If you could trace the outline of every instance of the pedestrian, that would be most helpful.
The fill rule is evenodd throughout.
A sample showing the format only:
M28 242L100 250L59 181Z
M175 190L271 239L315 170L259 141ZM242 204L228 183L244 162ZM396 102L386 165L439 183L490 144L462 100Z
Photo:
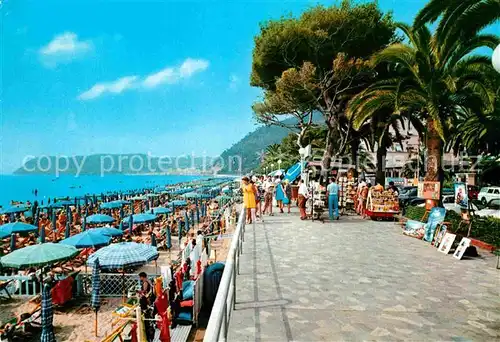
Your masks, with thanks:
M291 184L287 178L284 182L284 189L285 197L283 201L283 202L287 207L287 212L290 213L291 211L292 190Z
M246 222L249 223L253 223L255 219L255 212L256 206L255 193L253 184L251 184L249 178L245 176L245 177L242 178L242 187L243 193L244 205L247 211L246 216Z
M264 207L263 211L265 214L268 210L269 215L271 216L273 215L272 210L272 205L274 193L274 188L275 190L274 184L270 176L269 176L265 182L264 185L264 192L265 190L264 197Z
M339 219L338 201L338 197L339 187L334 178L330 178L330 181L328 186L327 187L328 198L329 216L330 220Z
M306 208L306 203L307 199L309 196L307 187L303 179L301 179L299 184L298 195L298 201L300 213L300 217L302 221L303 220L307 219Z
M285 191L284 189L282 180L280 176L276 177L276 187L275 196L278 208L279 208L280 212L280 213L284 213L283 208L283 201L285 197Z

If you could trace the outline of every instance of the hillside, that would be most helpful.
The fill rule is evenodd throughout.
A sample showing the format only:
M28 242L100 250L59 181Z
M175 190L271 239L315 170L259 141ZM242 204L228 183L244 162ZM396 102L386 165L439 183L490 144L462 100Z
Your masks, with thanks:
M96 154L87 156L76 156L68 159L54 156L49 157L35 158L28 161L14 172L14 174L56 174L89 175L112 174L144 174L169 173L210 172L213 161L208 157L204 158L200 157L193 158L189 156L168 157L162 158L149 156L145 154Z
M274 126L261 126L254 131L248 134L243 138L221 154L221 159L225 162L220 172L224 174L235 173L239 173L239 160L241 160L241 172L244 173L248 172L258 167L265 151L268 146L272 144L280 143L282 139L290 133L290 130L282 127ZM232 165L227 165L231 162L232 160Z

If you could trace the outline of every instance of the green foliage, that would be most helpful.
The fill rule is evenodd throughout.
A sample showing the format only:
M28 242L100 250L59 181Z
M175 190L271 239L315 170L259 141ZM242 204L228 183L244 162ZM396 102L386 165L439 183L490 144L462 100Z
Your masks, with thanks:
M500 248L500 219L493 217L484 217L474 216L471 232L471 237L493 245ZM466 236L468 227L463 225L460 231L458 231L461 220L460 215L453 211L446 211L445 221L452 224L447 228L450 232L459 234L462 236ZM425 207L409 206L406 210L405 217L412 220L420 221L423 217L425 213Z

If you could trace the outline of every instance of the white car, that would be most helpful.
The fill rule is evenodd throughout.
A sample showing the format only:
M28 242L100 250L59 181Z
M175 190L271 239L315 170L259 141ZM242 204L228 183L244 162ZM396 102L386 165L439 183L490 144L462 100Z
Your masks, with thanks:
M475 212L476 215L484 217L487 216L491 216L500 219L500 198L496 198L498 199L493 199L489 201L485 208L480 210L476 211Z
M500 199L500 187L482 187L478 195L478 200L480 200L481 201L483 205L485 205L494 199Z

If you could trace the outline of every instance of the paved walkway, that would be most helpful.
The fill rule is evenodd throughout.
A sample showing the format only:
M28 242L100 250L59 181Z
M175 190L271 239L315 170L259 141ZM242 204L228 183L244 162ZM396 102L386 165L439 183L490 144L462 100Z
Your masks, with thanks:
M237 278L237 303L230 322L228 341L327 341L350 340L413 340L500 341L500 270L495 269L495 259L484 251L481 258L458 261L450 255L444 255L423 241L401 235L400 227L391 222L378 222L362 220L356 216L342 217L340 221L322 224L318 222L300 221L296 213L266 217L266 223L257 223L255 230L250 224L246 230L240 274Z

